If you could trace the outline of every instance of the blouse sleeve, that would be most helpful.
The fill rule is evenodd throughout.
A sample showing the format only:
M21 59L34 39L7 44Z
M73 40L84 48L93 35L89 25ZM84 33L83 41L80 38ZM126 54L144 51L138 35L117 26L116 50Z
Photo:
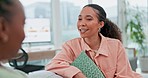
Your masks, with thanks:
M120 41L119 43L118 50L119 48L117 55L117 67L115 75L115 78L142 78L139 74L133 71L132 70L132 69L129 62L128 58L126 54L125 49Z
M79 69L75 67L70 65L73 61L74 60L74 56L75 56L72 50L69 45L65 43L62 47L61 53L60 51L52 60L48 65L47 63L47 66L45 68L46 70L51 71L59 75L60 75L65 78L66 77L67 78L71 78L79 72L81 71Z

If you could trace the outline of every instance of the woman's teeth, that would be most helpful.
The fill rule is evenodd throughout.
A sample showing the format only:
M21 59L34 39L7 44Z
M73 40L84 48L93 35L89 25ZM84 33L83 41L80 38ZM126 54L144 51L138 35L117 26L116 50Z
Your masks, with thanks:
M84 33L85 32L89 29L80 29L80 32Z

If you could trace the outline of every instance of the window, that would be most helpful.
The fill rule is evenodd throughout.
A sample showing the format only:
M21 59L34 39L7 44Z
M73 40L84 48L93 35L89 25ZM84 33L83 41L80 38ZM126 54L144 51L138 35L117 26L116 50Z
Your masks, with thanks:
M51 11L50 0L20 0L24 7L25 11L26 18L25 25L25 29L24 27L26 37L25 38L23 42L23 43L27 44L25 43L28 43L32 45L41 45L41 43L47 44L48 43L51 41L51 29L50 25L51 21L50 23L51 19L50 20L51 16Z
M148 0L126 0L129 4L126 6L131 9L132 8L133 9L132 12L135 13L139 13L137 11L143 12L141 14L143 19L141 19L142 21L143 28L146 36L146 40L144 41L146 41L146 45L148 45L148 33L147 35L148 29L148 1L147 3ZM129 41L129 45L127 46L131 47L135 47L138 48L138 44L136 47L134 43L132 43L128 40ZM138 9L135 8L139 7L138 8ZM126 19L129 20L129 18Z
M51 0L21 0L19 1L23 4L25 11L26 18L24 30L25 30L25 34L26 36L23 42L23 46L22 44L23 49L27 52L39 52L46 49L47 50L54 47L55 46L49 44L52 44L52 33L51 35L52 31L51 26L52 21L51 16ZM50 60L42 59L40 60L28 61L27 64L34 65L44 65L48 63L46 62ZM55 53L50 53L53 54Z
M79 32L77 30L77 22L78 16L80 12L80 11L84 5L88 4L88 1L86 0L60 0L60 9L61 9L60 11L61 15L60 13L61 17L61 21L62 31L62 42L64 42L73 38L78 37L79 37Z

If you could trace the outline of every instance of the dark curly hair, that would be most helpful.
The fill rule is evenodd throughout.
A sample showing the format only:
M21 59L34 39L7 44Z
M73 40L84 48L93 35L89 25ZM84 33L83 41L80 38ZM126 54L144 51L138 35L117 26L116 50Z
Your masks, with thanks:
M86 5L82 8L86 7L90 7L93 8L96 13L98 17L98 18L99 21L103 21L104 23L104 25L101 29L99 33L100 33L106 37L117 39L121 41L122 43L122 39L121 32L117 25L113 23L113 22L106 18L106 13L102 7L96 4L89 4L87 5Z
M12 12L10 12L10 9L9 11L8 6L12 6L13 4L13 0L0 0L0 17L2 17L8 21L10 21L11 15L12 17Z

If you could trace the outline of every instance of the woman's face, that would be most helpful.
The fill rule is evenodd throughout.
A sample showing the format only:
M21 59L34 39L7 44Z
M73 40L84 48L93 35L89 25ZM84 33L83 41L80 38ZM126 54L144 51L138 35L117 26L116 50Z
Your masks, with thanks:
M90 7L84 7L80 13L80 15L78 17L77 27L79 31L82 38L89 38L93 36L98 36L98 33L99 29L101 26L98 20L96 12L94 11L95 10Z
M8 58L12 57L12 56L16 55L16 54L20 48L23 40L24 40L25 35L24 33L24 29L25 17L22 5L21 4L18 0L12 0L15 2L12 4L15 4L7 9L11 10L9 11L12 12L12 17L10 19L11 21L10 22L6 22L6 32L8 39L1 47L4 47L0 49L3 50L0 52L4 52L2 54L6 60L7 57Z

